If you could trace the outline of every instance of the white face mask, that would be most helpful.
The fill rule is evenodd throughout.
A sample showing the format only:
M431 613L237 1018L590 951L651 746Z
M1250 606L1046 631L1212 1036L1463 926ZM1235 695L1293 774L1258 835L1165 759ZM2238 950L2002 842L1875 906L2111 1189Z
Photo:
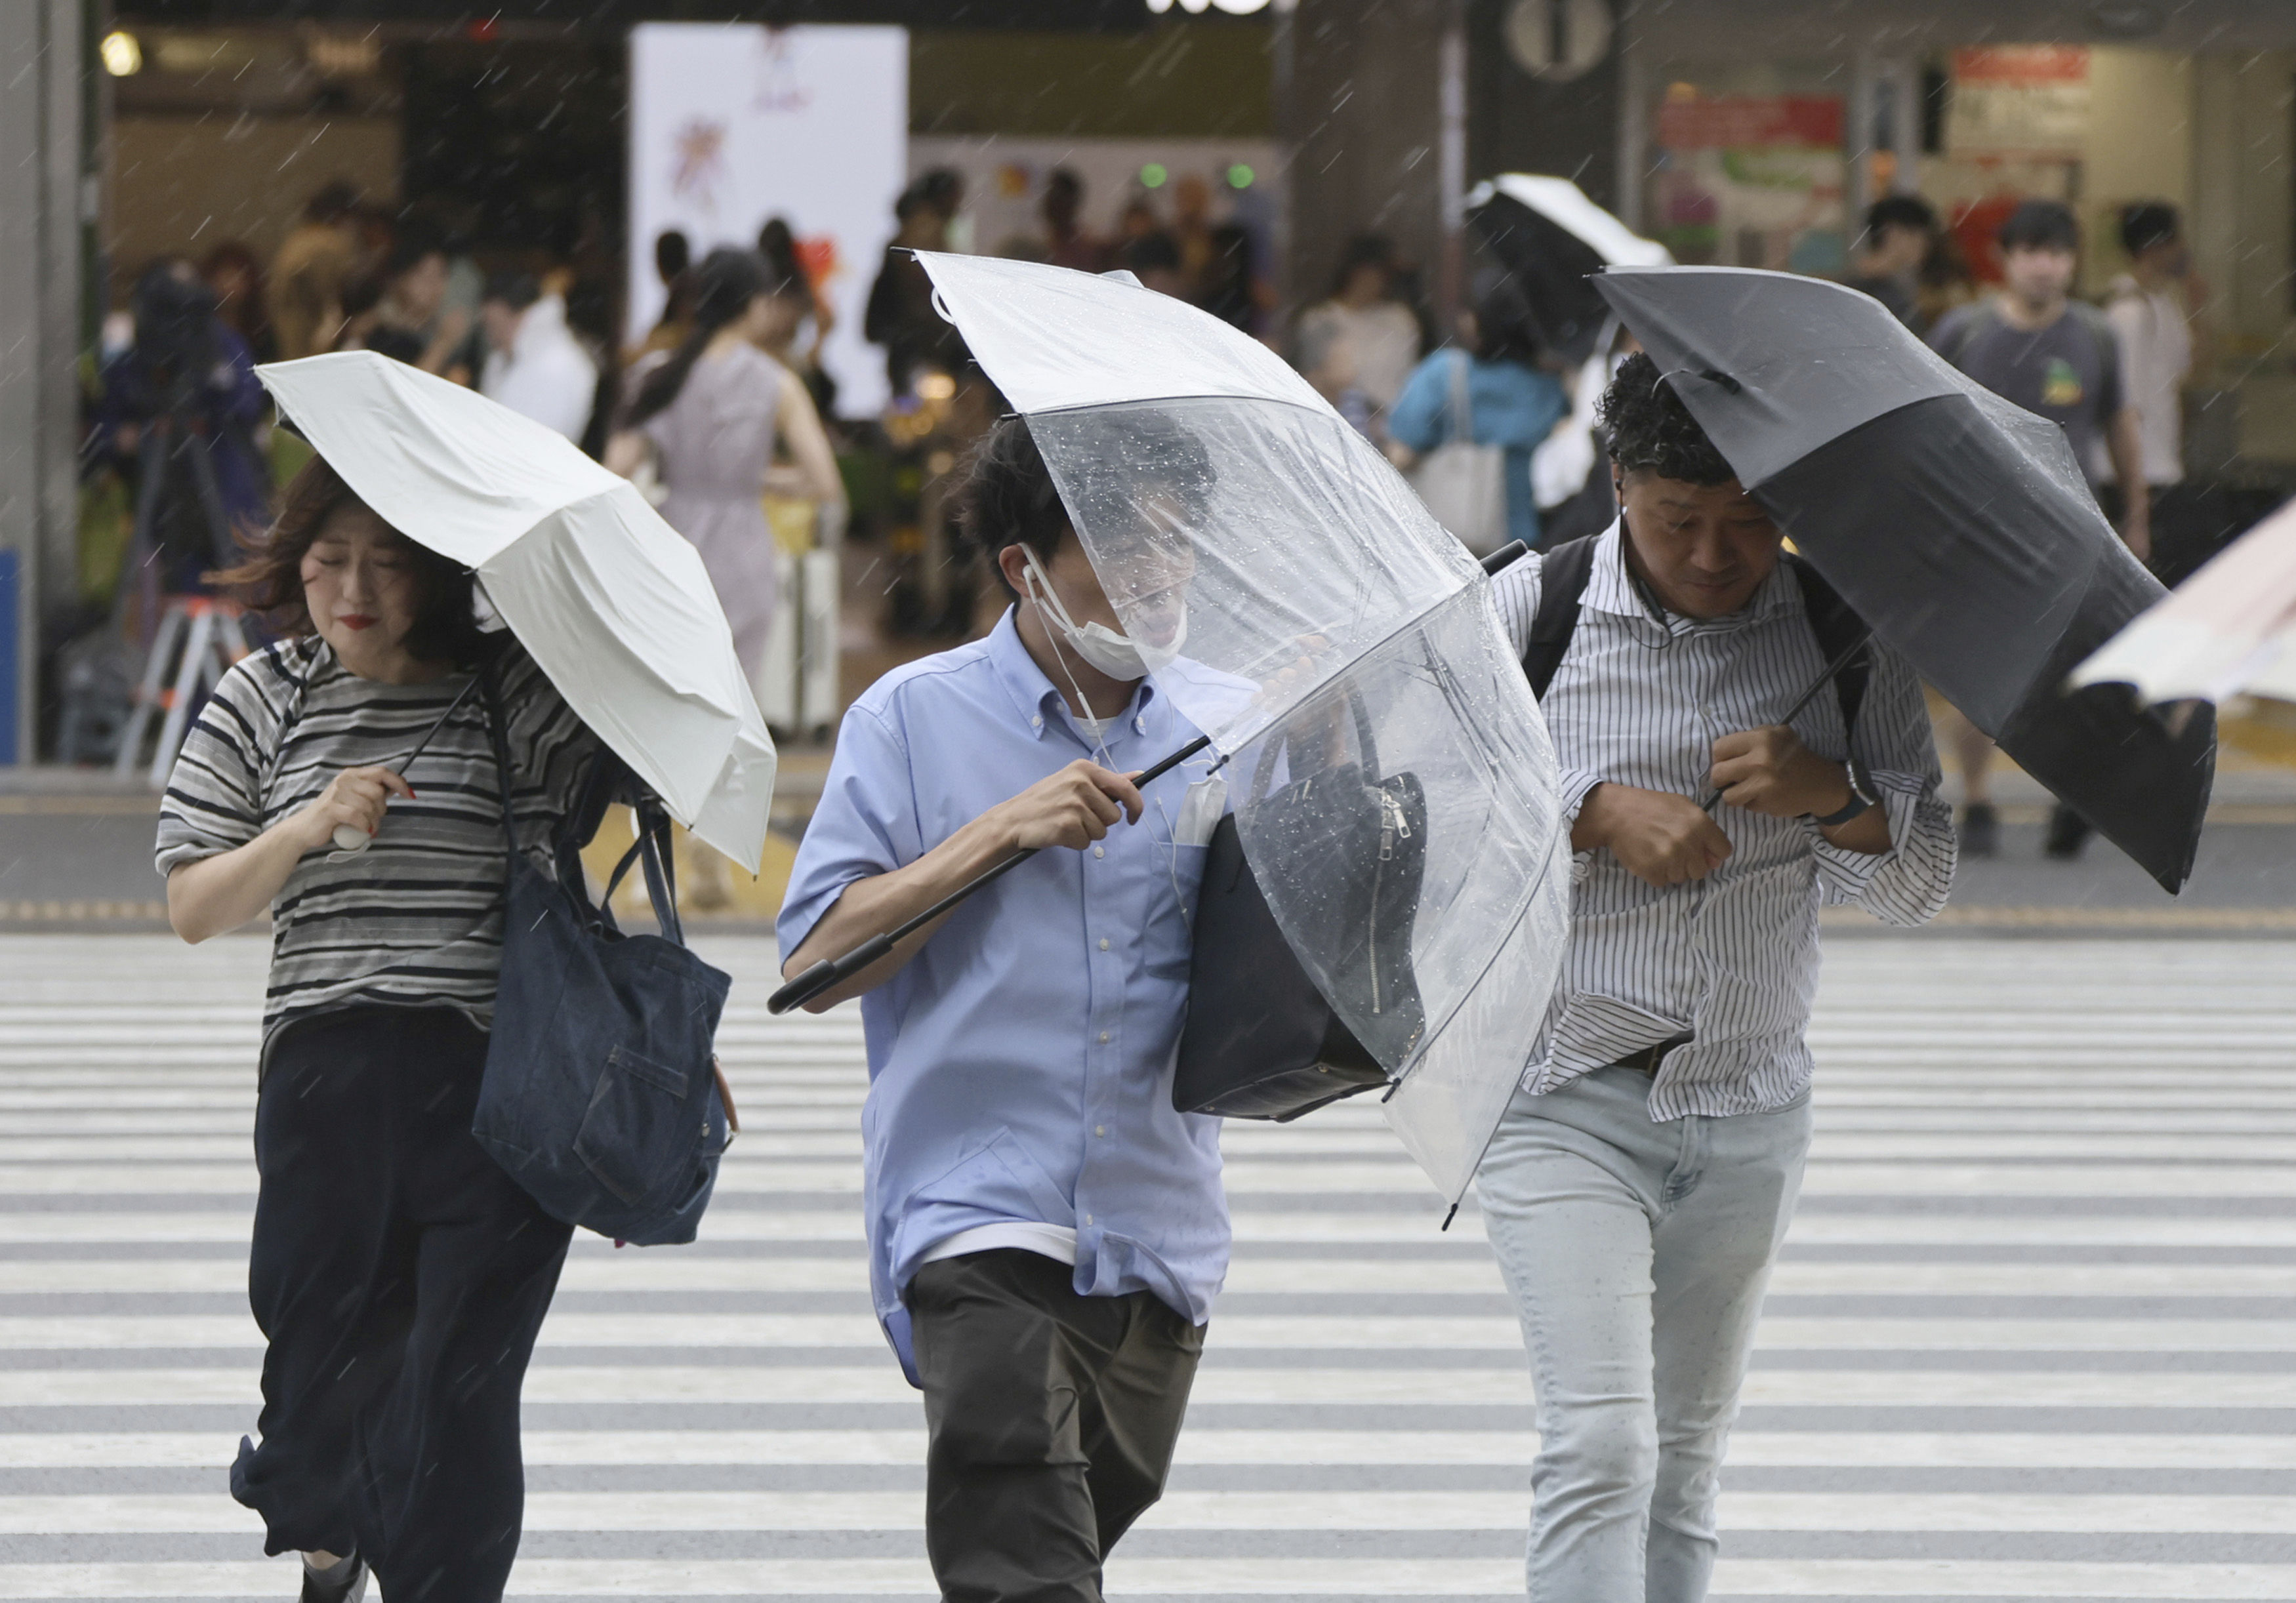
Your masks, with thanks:
M1023 545L1028 598L1083 660L1111 679L1135 681L1174 660L1185 639L1185 613L1179 614L1171 641L1160 648L1145 648L1128 635L1095 621L1080 627L1072 621L1032 549Z

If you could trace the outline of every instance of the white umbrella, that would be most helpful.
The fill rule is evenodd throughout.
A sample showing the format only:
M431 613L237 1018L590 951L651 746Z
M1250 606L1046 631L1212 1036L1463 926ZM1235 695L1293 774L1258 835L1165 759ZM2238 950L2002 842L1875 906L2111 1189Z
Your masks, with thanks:
M2220 704L2242 693L2296 703L2296 503L2292 503L2259 525L2129 624L2074 671L2073 683L2125 683L2134 686L2147 704L2200 699Z
M1638 235L1617 217L1594 202L1570 179L1510 172L1485 181L1469 192L1464 203L1468 210L1478 210L1502 194L1567 231L1592 250L1604 266L1671 266L1673 258L1663 245Z
M730 629L698 552L660 517L637 489L552 429L468 389L371 352L343 352L263 366L257 371L287 417L362 500L397 530L474 571L487 599L574 710L693 833L754 872L758 869L774 785L776 754L734 650Z

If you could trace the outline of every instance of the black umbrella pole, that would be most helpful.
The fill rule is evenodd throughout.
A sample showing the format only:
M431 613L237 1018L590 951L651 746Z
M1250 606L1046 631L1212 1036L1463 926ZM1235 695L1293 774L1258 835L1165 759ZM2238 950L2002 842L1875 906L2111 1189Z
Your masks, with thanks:
M890 932L878 935L838 959L818 961L776 990L767 1001L768 1014L782 1015L884 959L904 940L928 926L1037 853L1037 848L1029 848L1008 857ZM1140 773L1135 788L1144 787L1210 747L1210 736L1201 736Z
M1860 632L1805 690L1792 707L1777 722L1788 725L1841 670L1870 642L1872 632L1869 626ZM1718 788L1709 795L1702 805L1702 809L1710 811L1722 798L1723 791Z

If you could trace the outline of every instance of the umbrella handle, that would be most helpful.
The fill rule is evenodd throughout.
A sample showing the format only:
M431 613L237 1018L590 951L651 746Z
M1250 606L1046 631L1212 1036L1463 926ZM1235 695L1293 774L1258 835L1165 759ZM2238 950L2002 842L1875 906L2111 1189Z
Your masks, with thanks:
M1777 722L1788 725L1871 640L1873 632L1870 626L1861 629L1851 641L1805 690L1789 710ZM1722 798L1723 791L1718 787L1701 803L1702 810L1710 812ZM1845 738L1851 732L1845 730Z
M876 935L841 957L816 963L776 990L767 1001L768 1013L777 1016L799 1006L887 957L901 941L926 927L1037 853L1033 847L1010 856L891 931ZM1211 738L1201 735L1144 772L1135 784L1141 788L1210 747Z

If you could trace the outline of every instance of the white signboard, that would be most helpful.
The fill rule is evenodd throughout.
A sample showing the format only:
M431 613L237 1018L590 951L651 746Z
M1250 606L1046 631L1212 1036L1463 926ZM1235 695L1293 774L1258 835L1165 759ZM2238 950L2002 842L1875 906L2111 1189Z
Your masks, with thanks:
M1956 156L2054 154L2077 158L2084 151L2091 123L2092 102L2088 50L2081 46L2014 45L1967 48L1954 53L1952 95L1946 130L1948 148Z
M894 227L893 207L906 177L907 33L895 27L648 23L632 29L631 61L628 331L635 342L659 320L666 293L654 266L655 241L666 229L684 231L696 260L720 244L754 248L761 225L775 216L787 219L808 272L833 307L836 323L823 353L823 365L837 382L839 413L854 417L878 412L888 399L882 353L861 338L865 300Z

